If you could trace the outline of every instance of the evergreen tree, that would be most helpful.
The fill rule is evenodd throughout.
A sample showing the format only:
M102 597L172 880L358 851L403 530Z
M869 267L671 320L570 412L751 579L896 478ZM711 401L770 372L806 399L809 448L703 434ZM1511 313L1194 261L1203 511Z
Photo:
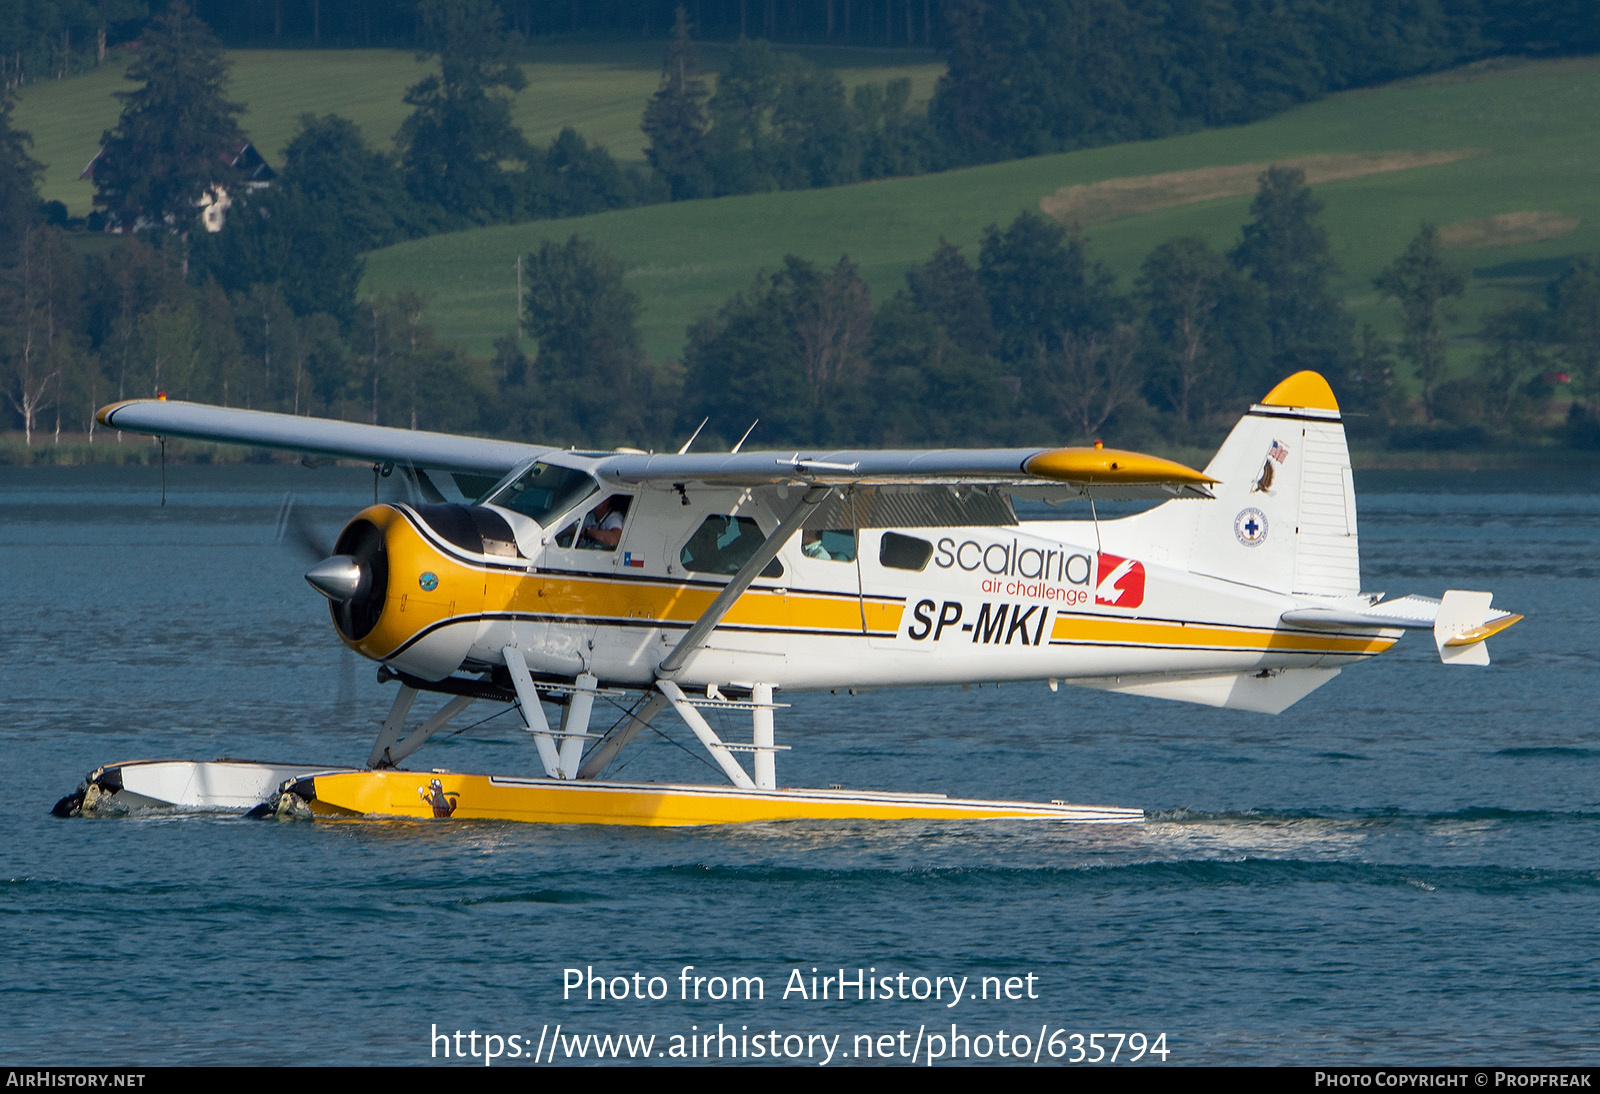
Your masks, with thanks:
M32 143L30 134L13 126L11 115L13 104L9 98L0 98L0 264L9 263L20 249L26 230L39 219L40 202L37 185L44 166L29 155L28 150Z
M587 444L635 441L643 424L641 404L648 392L637 325L640 308L639 296L624 285L624 265L588 240L573 235L566 243L546 241L524 261L525 301L523 329L539 343L533 369L542 396L534 411L545 416L530 425L544 440L562 433Z
M918 309L942 327L955 342L971 354L993 354L997 348L997 339L988 304L977 275L958 248L941 237L939 247L928 262L906 272L910 296Z
M652 167L670 186L672 200L684 200L709 195L713 186L709 170L705 104L709 93L699 71L698 52L690 36L686 9L679 5L663 68L659 89L646 104L641 127L650 141L645 153Z
M517 37L503 28L500 12L492 0L424 0L417 8L430 48L437 57L441 71L409 88L403 101L415 108L402 125L398 137L407 188L418 202L435 207L443 221L485 223L509 217L513 205L510 183L500 165L506 161L527 161L527 143L511 121L510 102L499 90L520 91L527 81L516 59Z
M1242 241L1229 254L1234 265L1246 273L1264 289L1270 353L1265 372L1241 378L1250 388L1266 386L1297 370L1308 369L1341 376L1352 356L1351 323L1329 284L1336 271L1326 231L1316 220L1323 207L1306 184L1303 170L1273 166L1260 176L1257 194L1250 208L1252 220L1244 226Z
M1467 279L1463 271L1445 260L1438 242L1436 226L1424 223L1403 254L1374 279L1374 286L1387 298L1395 298L1401 306L1402 318L1401 356L1411 363L1422 383L1425 414L1430 424L1435 418L1434 394L1445 367L1445 321L1453 317L1447 300L1464 295Z
M117 127L102 136L103 151L93 167L97 204L115 221L130 228L142 224L166 226L181 235L187 235L207 194L226 188L232 181L229 162L245 141L237 121L242 108L224 98L229 69L221 48L207 26L178 0L141 37L138 57L129 67L125 76L143 86L117 95L125 103Z

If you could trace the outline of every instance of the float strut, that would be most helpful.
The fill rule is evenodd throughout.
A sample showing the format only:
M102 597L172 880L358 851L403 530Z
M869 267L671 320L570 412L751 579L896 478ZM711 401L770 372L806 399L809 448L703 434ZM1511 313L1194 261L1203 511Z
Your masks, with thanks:
M751 697L754 707L752 711L753 732L752 741L755 750L753 756L754 781L757 788L770 790L776 788L774 734L773 685L757 683L753 686Z

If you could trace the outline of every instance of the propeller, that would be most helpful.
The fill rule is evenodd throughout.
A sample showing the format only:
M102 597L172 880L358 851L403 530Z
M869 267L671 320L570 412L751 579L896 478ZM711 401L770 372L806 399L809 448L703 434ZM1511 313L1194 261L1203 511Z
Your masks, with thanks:
M280 509L277 528L277 541L290 547L313 563L304 575L308 583L329 600L339 629L351 638L360 638L371 630L381 612L387 579L387 568L382 535L369 521L354 521L332 544L313 524L292 494L286 494Z
M297 504L296 495L286 493L281 504L277 524L276 542L286 544L312 561L325 559L331 554L331 546L327 537L313 526L309 518Z

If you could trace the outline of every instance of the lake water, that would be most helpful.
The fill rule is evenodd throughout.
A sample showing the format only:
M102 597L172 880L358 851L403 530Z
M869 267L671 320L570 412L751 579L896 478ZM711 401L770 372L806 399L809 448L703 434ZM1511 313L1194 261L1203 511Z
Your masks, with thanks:
M924 1062L936 1051L977 1059L1092 1056L1090 1035L1125 1062L1139 1045L1164 1047L1169 1064L1595 1064L1600 1007L1600 701L1600 495L1585 476L1548 473L1358 475L1364 587L1393 594L1483 587L1527 620L1493 641L1490 669L1444 669L1422 633L1274 718L1041 685L797 696L779 724L781 782L1144 806L1152 819L1137 827L1018 823L796 823L659 831L480 823L286 822L175 816L56 820L47 811L95 765L123 759L233 756L337 764L362 760L392 692L337 641L297 554L274 543L280 501L290 491L330 534L373 495L367 472L252 466L170 469L166 508L155 469L0 469L0 743L0 920L8 956L0 965L0 1060L10 1064L426 1063L498 1044L501 1067L601 1048L588 1035L656 1036L641 1052L663 1063L690 1051L797 1063ZM420 766L533 774L532 745L502 716L419 753ZM625 777L713 779L694 753L656 737L621 771ZM606 979L606 999L567 985L587 972Z

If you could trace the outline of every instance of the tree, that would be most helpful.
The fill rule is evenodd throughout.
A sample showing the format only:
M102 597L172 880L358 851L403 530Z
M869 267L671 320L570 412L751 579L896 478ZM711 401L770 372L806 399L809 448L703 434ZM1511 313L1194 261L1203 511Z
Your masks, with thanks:
M527 143L511 121L510 101L497 90L520 91L526 79L516 60L517 35L504 29L499 8L490 0L424 0L416 9L432 53L437 56L440 72L409 88L403 101L415 108L402 125L397 136L407 187L417 201L436 207L447 220L484 223L509 216L512 199L503 161L527 161Z
M1578 259L1549 288L1549 304L1556 338L1562 345L1562 358L1579 378L1584 398L1593 400L1600 396L1600 256L1589 255Z
M1241 241L1229 254L1231 262L1265 289L1269 346L1268 366L1260 375L1243 377L1252 386L1260 386L1297 370L1309 369L1340 376L1351 355L1351 325L1341 303L1329 286L1336 269L1326 233L1317 220L1323 206L1306 185L1303 170L1273 166L1261 175Z
M750 288L725 301L714 313L690 324L684 355L686 412L682 424L692 428L703 416L710 419L710 431L730 443L759 418L763 443L821 443L815 429L799 346L783 318L780 291L769 274L761 274Z
M980 249L978 278L988 300L993 323L1000 340L1000 358L1025 372L1036 366L1046 348L1060 344L1063 335L1081 329L1107 329L1115 319L1115 304L1110 289L1110 277L1098 265L1088 262L1082 239L1037 213L1025 210L1003 232L993 223L985 230Z
M1466 287L1465 273L1444 259L1434 224L1424 223L1403 254L1373 280L1385 299L1394 298L1399 302L1402 313L1401 356L1411 363L1422 383L1425 414L1428 422L1434 421L1434 389L1441 379L1445 363L1445 344L1444 323L1453 316L1446 302L1463 294Z
M882 306L874 318L874 334L863 432L854 441L895 446L942 445L957 439L964 444L1000 443L1010 440L1015 417L1010 413L1011 396L1002 384L997 361L987 353L973 351L939 322L939 316L903 292Z
M588 443L616 443L636 437L641 425L641 352L637 323L640 310L639 296L625 285L623 264L591 241L574 235L565 243L546 241L524 261L525 298L524 329L539 342L533 369L541 392L542 429L550 430L573 429Z
M802 369L814 414L833 404L829 396L860 378L865 370L865 354L870 342L873 314L869 290L846 255L827 273L820 273L811 264L791 255L785 257L785 268L775 281L779 291L784 319L800 348Z
M1136 402L1143 382L1143 372L1139 362L1140 335L1131 324L1119 323L1108 332L1093 330L1072 331L1061 336L1060 344L1049 351L1043 388L1058 414L1066 420L1078 438L1086 442L1094 439L1103 424L1124 406Z
M117 127L102 136L102 152L94 165L96 203L116 222L129 227L162 226L186 237L207 194L223 190L231 182L229 162L245 140L237 123L242 107L224 98L229 69L221 48L207 26L178 0L141 37L138 58L128 67L127 79L143 83L138 89L118 94L124 105Z
M698 52L690 36L687 12L679 5L664 64L659 88L646 105L641 126L650 143L645 151L652 168L667 181L674 201L700 197L711 193L712 183L709 169L705 105L709 93L700 75Z
M28 150L32 143L30 134L13 126L11 115L13 102L7 97L0 99L0 261L9 261L3 257L17 254L27 229L39 219L40 202L37 185L44 166L29 155Z
M296 314L303 317L325 311L346 324L353 318L363 266L362 253L402 238L411 219L410 202L392 160L366 146L356 125L335 115L318 119L308 114L300 117L300 130L285 150L284 168L275 186L248 195L231 209L227 230L195 241L192 259L234 295L261 284L276 284Z
M1254 382L1255 376L1241 377L1242 365L1260 340L1260 303L1255 287L1203 241L1194 237L1182 237L1158 246L1144 261L1136 286L1145 321L1146 340L1151 360L1153 396L1165 402L1183 422L1199 421L1238 390L1242 379Z
M772 118L783 84L785 59L775 52L767 42L740 40L734 49L709 104L711 119L711 163L716 195L766 191L778 188L778 142Z
M1527 396L1523 389L1524 382L1543 373L1548 365L1547 342L1549 331L1549 317L1545 310L1528 303L1512 304L1486 318L1482 335L1485 351L1479 363L1478 375L1483 385L1484 411L1489 420L1500 426L1509 425L1527 403Z
M40 224L25 230L19 251L0 279L0 372L7 399L22 418L26 443L30 445L40 414L58 400L73 355L69 333L76 325L71 320L80 287L75 262L58 228Z
M281 184L295 187L340 224L356 253L379 248L409 236L414 218L399 170L392 156L369 147L356 123L338 115L314 116L308 113L299 117L299 130L285 148Z
M972 354L992 354L997 349L997 339L988 304L978 277L959 249L941 237L939 246L928 262L907 271L907 282L910 295L917 308L941 326L955 342Z

